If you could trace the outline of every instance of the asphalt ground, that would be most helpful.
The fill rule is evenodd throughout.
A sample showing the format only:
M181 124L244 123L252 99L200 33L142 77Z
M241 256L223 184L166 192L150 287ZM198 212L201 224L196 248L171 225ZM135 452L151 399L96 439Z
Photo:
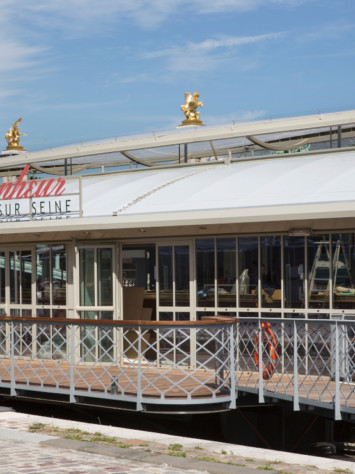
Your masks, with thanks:
M88 473L147 473L162 474L185 473L201 473L222 474L237 473L246 474L264 470L273 473L303 473L312 474L344 472L355 474L355 463L334 459L282 452L231 444L115 427L18 413L4 409L0 413L0 473L69 473L73 474Z

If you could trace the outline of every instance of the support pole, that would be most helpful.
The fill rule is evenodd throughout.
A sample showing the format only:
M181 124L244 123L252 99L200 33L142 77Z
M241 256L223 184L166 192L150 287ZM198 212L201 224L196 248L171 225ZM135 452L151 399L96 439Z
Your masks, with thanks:
M342 144L342 127L340 126L338 126L338 148L341 148Z

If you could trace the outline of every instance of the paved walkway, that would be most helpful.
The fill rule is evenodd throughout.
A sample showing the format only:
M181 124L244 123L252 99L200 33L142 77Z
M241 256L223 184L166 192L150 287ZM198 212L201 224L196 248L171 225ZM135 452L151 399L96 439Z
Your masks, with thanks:
M11 411L2 411L0 415L0 474L21 473L69 473L73 474L88 473L137 473L172 474L176 473L247 474L266 470L271 473L313 474L342 472L355 473L355 464L350 462L288 453L228 444L112 427L16 413ZM55 436L55 430L79 430L82 434L111 437L115 437L122 446L124 442L131 447L118 447L111 444L100 444ZM44 425L50 428L33 433L28 430Z

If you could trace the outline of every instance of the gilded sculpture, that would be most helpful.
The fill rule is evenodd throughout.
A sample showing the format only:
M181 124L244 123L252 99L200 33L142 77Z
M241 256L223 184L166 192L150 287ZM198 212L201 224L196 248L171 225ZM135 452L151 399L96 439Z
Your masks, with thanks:
M14 122L6 134L5 137L8 143L7 150L24 150L22 146L18 144L20 140L20 135L27 136L25 133L20 132L20 128L19 124L22 120L22 118L20 118L15 122Z
M199 107L203 107L203 102L198 100L199 96L198 90L192 94L185 91L185 103L181 106L181 110L183 111L186 118L181 124L180 126L195 125L201 126L203 124L199 116L199 112L196 109Z

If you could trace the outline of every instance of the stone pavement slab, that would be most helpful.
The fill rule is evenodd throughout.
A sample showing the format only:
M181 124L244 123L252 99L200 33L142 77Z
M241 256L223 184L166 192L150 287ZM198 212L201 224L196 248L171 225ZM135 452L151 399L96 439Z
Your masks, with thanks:
M108 472L140 472L162 474L186 472L219 474L236 473L246 474L262 470L283 473L302 474L340 472L355 473L355 463L329 458L323 458L269 450L162 434L66 420L9 412L0 412L0 473L41 472L57 473ZM47 433L29 433L29 428L40 424L57 429L69 429L94 434L100 433L108 437L113 437L126 442L132 447L119 447L56 437L54 429L49 436ZM176 444L182 447L183 453L176 453L169 451L168 447Z

